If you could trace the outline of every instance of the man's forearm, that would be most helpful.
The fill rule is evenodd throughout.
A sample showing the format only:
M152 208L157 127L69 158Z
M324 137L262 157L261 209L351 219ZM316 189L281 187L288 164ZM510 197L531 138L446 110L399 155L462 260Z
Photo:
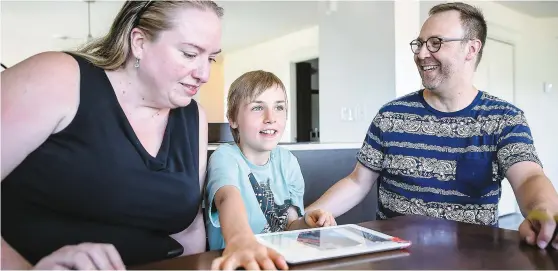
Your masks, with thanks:
M358 182L352 178L352 174L333 185L330 189L329 189L315 202L306 208L305 211L308 212L317 209L321 209L326 210L332 213L335 218L343 214L361 202L369 192L374 182Z
M305 222L304 217L301 217L291 222L288 226L287 231L294 230L305 229L309 228L307 224Z
M28 270L32 268L32 265L26 260L18 253L8 244L7 244L2 237L1 243L1 247L2 251L1 256L1 270Z
M532 209L541 208L545 208L549 206L557 206L558 202L558 195L552 184L548 178L543 174L538 174L528 178L518 189L517 198L522 214L526 217Z

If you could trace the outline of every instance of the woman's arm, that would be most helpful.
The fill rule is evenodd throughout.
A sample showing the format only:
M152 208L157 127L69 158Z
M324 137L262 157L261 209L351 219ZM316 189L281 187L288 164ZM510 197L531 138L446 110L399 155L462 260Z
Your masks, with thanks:
M5 179L26 157L45 141L50 135L63 129L69 124L76 112L79 101L79 68L76 61L70 56L62 53L48 53L35 55L2 72L1 77L1 121L2 125L1 134L1 180ZM32 266L20 255L2 238L2 269L27 269Z
M18 253L7 243L6 243L2 237L1 243L1 247L2 251L1 256L1 270L26 270L31 269L32 265Z
M2 125L1 134L1 175L2 181L32 152L45 141L51 134L59 132L69 124L76 114L79 102L79 86L80 76L77 61L67 54L55 52L48 52L33 56L2 72L1 77L1 121ZM125 269L122 260L113 245L107 244L101 244L84 243L82 244L63 247L40 260L33 268L40 269ZM2 269L28 269L33 267L2 238Z
M79 68L77 63L71 56L61 53L43 53L31 57L6 70L1 73L1 121L2 125L1 134L1 176L2 180L52 134L64 129L71 121L75 115L79 102Z

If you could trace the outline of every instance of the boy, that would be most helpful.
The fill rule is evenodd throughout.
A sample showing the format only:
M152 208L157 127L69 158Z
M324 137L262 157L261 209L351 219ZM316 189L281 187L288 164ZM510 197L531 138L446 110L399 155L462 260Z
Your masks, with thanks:
M259 244L253 234L335 225L335 221L331 214L318 210L303 215L304 209L303 201L304 181L296 157L286 149L277 146L285 127L287 115L287 99L284 85L274 74L263 71L253 71L244 74L233 82L229 91L227 115L235 143L221 145L211 156L208 166L207 203L206 209L207 219L206 224L210 250L226 248L222 257L213 262L213 269L235 269L240 266L249 269L275 269L272 260L280 268L286 268L286 263L277 253Z

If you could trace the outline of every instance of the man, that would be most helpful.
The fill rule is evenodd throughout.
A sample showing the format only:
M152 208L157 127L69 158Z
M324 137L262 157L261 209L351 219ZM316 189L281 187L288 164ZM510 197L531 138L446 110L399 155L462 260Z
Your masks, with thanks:
M498 203L501 192L501 182L505 176L510 182L526 220L521 224L519 230L522 237L527 243L544 248L551 244L558 250L558 239L551 240L557 223L551 218L558 216L558 194L544 173L533 144L530 130L522 111L511 104L476 89L473 85L474 73L481 59L487 33L487 27L482 13L474 7L461 3L444 3L432 8L418 38L410 43L414 58L425 88L389 103L381 108L371 124L362 147L357 156L358 162L353 172L330 188L320 199L308 207L307 211L320 208L332 212L334 216L339 216L358 204L369 192L375 181L379 178L379 203L378 218L385 219L401 215L418 214L477 224L497 226L498 220ZM529 216L533 211L543 215L542 219Z

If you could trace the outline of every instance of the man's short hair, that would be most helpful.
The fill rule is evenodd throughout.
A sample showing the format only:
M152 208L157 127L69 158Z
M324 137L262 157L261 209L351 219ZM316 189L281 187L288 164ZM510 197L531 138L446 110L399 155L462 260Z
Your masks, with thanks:
M460 18L462 26L465 32L465 39L479 39L482 43L481 48L480 48L476 62L477 67L482 57L482 55L487 36L487 25L481 10L471 5L460 2L454 2L452 3L446 3L440 4L435 6L430 9L429 14L431 16L441 12L450 11L454 10L460 12Z

